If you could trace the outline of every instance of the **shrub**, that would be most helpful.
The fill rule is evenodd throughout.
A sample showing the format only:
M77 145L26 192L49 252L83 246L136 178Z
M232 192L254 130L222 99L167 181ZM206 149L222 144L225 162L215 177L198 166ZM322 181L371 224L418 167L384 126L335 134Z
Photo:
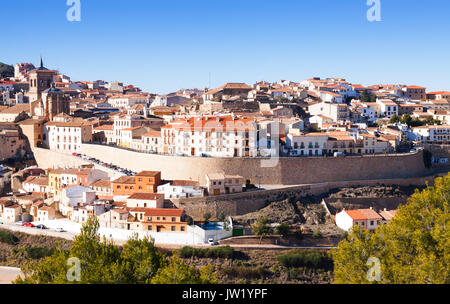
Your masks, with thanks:
M314 239L319 239L323 238L323 235L321 231L319 230L315 230L317 231L314 231L312 236L313 236Z
M27 257L33 259L39 259L50 256L54 253L54 249L53 248L41 247L26 247L25 250Z
M291 228L289 224L285 223L283 223L276 227L276 233L284 237L288 236Z
M185 258L195 257L200 258L214 258L212 259L218 258L231 259L233 256L234 250L229 246L225 246L213 248L205 248L207 249L199 248L194 248L187 246L185 246L179 250L180 257Z
M228 276L233 278L240 277L238 278L253 279L257 279L262 277L264 269L263 271L259 268L254 267L236 266L231 266L229 267L224 267L222 270L223 273Z
M2 242L11 245L16 245L18 242L19 241L17 237L16 237L11 233L6 231L0 230L0 242Z
M303 267L317 269L328 269L332 266L332 261L326 253L316 252L305 252L303 253L287 254L281 255L277 257L278 261L284 266L289 268L296 267Z
M304 237L302 229L300 228L301 229L297 229L294 234L295 236L298 240L302 240Z

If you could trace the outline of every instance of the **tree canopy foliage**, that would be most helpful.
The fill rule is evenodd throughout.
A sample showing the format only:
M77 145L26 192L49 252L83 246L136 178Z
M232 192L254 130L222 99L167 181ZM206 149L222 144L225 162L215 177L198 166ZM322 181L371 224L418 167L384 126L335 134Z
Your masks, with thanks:
M376 95L372 93L367 90L365 90L361 93L360 100L362 102L376 102L377 97Z
M435 119L431 116L430 116L423 120L421 120L418 118L412 118L410 114L404 114L404 115L400 117L395 114L390 118L390 123L399 123L406 124L410 127L415 127L427 125L438 125L442 124L441 121Z
M378 227L374 234L365 230L361 230L355 226L350 232L345 240L339 243L338 247L332 251L335 275L335 283L341 284L345 283L356 284L377 283L388 284L450 284L450 232L449 227L450 175L436 179L434 185L427 188L420 192L418 190L408 199L408 203L400 207L396 215L389 224ZM374 264L369 262L370 258L379 258L380 280L372 280L368 272L373 270Z
M98 220L92 216L82 228L81 234L75 237L72 247L67 251L57 248L52 255L38 261L29 261L22 266L23 276L16 279L15 284L135 284L168 283L176 282L183 283L193 283L197 284L204 283L216 283L215 275L211 266L198 270L185 264L183 260L174 257L168 261L167 257L154 246L154 241L148 238L140 239L136 233L122 248L105 239L101 240L98 231L99 227ZM74 257L79 264L73 262Z
M260 243L262 242L262 238L271 234L272 232L272 228L270 227L268 218L265 216L258 218L258 219L256 223L252 225L252 229L255 234L255 235L260 236Z

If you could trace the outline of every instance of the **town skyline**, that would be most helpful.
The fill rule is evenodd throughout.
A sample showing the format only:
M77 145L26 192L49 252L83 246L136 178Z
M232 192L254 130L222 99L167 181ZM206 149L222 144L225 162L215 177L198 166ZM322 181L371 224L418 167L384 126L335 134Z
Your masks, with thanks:
M48 67L57 69L77 80L118 80L135 84L144 90L161 94L175 91L180 88L208 87L211 74L211 88L227 82L254 82L262 80L273 81L286 78L295 81L312 77L342 77L364 85L383 83L416 84L427 87L430 91L445 90L446 83L445 72L450 64L445 52L448 42L442 41L447 21L445 14L448 3L439 0L434 6L408 1L382 2L382 22L369 22L366 18L366 1L334 2L327 1L301 2L286 1L284 6L272 6L262 5L255 8L250 4L241 5L236 13L232 0L227 7L222 2L208 3L201 1L186 3L175 1L163 4L139 3L133 5L83 2L81 22L68 22L65 17L67 9L65 1L24 4L19 1L4 4L5 12L21 5L21 12L35 25L31 28L19 23L15 32L6 32L3 37L11 43L3 45L1 61L13 65L20 62L31 62L36 65L41 53ZM121 24L127 24L133 31L126 30ZM11 16L6 16L6 21L12 21Z

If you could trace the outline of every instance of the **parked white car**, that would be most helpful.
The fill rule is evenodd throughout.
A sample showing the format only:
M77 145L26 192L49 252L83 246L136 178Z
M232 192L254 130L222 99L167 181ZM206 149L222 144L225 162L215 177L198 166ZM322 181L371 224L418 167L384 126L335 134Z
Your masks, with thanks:
M58 232L66 232L64 229L59 227L60 228L56 228L55 231Z

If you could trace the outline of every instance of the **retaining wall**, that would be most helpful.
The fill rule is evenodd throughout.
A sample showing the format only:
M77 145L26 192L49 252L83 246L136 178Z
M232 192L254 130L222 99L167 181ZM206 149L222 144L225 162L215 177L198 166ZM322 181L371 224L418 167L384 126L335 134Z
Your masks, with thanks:
M274 185L297 185L330 182L419 177L431 174L431 170L425 168L421 151L409 154L382 155L341 157L337 158L331 157L286 158L272 159L250 158L217 158L183 157L169 156L141 153L107 146L88 144L83 144L81 149L83 154L135 171L148 170L161 171L163 179L171 180L175 179L196 180L202 184L206 183L205 175L209 173L222 172L241 175L255 184Z

